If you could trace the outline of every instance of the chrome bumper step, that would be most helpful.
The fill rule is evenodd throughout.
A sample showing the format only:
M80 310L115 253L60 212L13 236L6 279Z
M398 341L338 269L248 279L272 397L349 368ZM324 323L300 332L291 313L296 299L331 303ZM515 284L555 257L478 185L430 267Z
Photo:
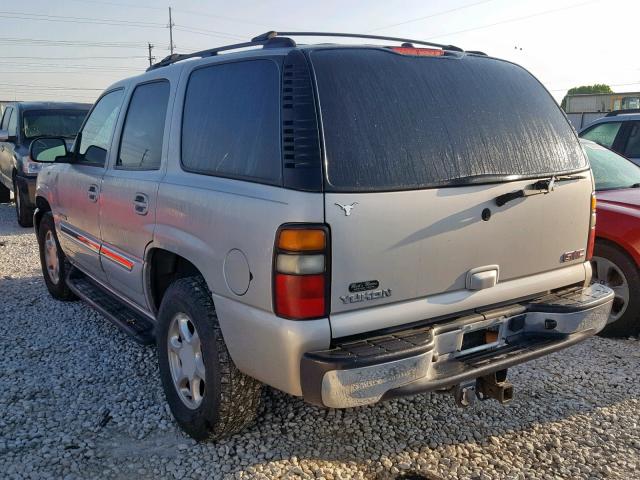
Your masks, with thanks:
M481 311L445 322L355 341L337 342L331 349L305 353L301 363L301 379L304 398L311 403L334 408L345 408L374 403L380 400L447 388L473 380L573 345L600 331L606 325L613 300L613 293L609 288L597 284L582 288L570 288L540 297L525 303Z

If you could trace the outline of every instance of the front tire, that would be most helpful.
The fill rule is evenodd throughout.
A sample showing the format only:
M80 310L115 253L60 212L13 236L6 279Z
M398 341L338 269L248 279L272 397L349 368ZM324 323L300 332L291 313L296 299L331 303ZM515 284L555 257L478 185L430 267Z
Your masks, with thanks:
M608 337L616 337L637 336L640 332L640 273L638 267L625 251L610 242L597 241L595 246L594 253L591 261L593 269L593 281L609 286L614 290L615 296L610 317L611 322L602 330L601 335Z
M157 337L157 349L160 375L166 397L174 417L183 430L196 440L211 440L224 438L242 430L255 419L259 405L262 387L259 382L241 373L232 361L223 338L210 292L203 279L198 276L179 279L169 286L163 297L158 316Z
M27 204L27 200L28 192L24 192L20 187L17 181L14 180L14 196L16 211L17 220L19 225L23 227L29 227L33 226L33 210L29 208Z
M66 283L66 278L71 266L60 246L56 234L54 220L51 212L47 212L43 214L38 231L38 240L41 264L44 280L47 288L52 297L59 300L66 301L77 299L71 291Z

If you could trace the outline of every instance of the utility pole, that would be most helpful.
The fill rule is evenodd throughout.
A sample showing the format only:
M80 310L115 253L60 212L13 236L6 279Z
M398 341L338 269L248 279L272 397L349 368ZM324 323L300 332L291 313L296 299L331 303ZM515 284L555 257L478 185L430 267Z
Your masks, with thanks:
M155 59L154 55L153 57L152 54L152 50L154 47L155 46L150 43L148 43L148 55L149 65L152 66Z
M170 6L169 9L169 25L170 43L169 47L170 51L170 54L173 55L174 53L174 48L173 37L172 32L175 25L172 21L172 10Z

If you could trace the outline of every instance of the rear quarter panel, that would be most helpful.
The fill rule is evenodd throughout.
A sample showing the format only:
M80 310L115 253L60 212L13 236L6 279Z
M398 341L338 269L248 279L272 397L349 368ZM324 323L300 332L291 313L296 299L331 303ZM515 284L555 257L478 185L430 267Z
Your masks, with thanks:
M600 202L597 208L596 237L600 239L605 239L618 245L624 249L634 260L636 265L640 266L640 210L626 206Z
M331 335L328 318L299 322L279 318L273 313L272 286L273 248L278 227L284 223L307 222L324 223L324 199L322 194L293 191L274 186L192 173L182 170L180 162L181 145L182 113L186 82L191 69L185 68L177 91L171 128L166 175L159 185L156 212L156 225L153 242L148 246L146 257L153 248L162 248L184 257L198 268L212 293L221 329L229 352L235 364L242 372L274 387L294 395L301 395L299 366L302 354L307 351L329 347ZM231 263L237 266L245 257L250 275L246 292L233 291L225 271L226 259L230 251L235 251Z

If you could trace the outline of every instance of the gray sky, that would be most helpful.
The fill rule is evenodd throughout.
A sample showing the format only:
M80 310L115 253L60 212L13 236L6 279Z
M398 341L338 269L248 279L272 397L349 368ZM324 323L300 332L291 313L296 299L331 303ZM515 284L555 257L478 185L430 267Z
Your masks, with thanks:
M232 2L187 0L164 2L120 0L31 0L20 2L5 0L0 3L1 32L0 37L0 100L52 100L93 101L103 89L117 80L142 72L148 65L147 41L154 45L153 54L158 60L169 53L168 6L173 7L174 41L178 52L187 52L241 41L268 30L304 30L353 32L405 37L453 44L469 50L477 50L521 64L538 77L559 101L571 86L606 82L619 92L640 90L640 56L638 52L637 25L640 15L640 0L412 0L393 2L380 0L358 1L262 1L236 0Z

